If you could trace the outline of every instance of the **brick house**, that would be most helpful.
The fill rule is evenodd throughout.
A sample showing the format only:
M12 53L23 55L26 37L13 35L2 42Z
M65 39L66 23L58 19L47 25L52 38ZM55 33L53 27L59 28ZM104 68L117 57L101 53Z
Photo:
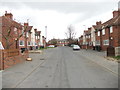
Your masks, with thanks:
M79 38L79 44L82 49L83 47L83 36L82 34Z
M86 38L87 30L84 30L83 37L83 43L82 47L83 49L87 49L87 42Z
M19 42L19 48L21 49L25 49L25 48L29 50L31 49L31 44L32 46L31 39L31 32L32 26L28 26L30 25L28 23L24 23L24 26L22 28L24 29L22 30L18 33L22 34L24 30L24 33L22 37L20 37Z
M19 51L19 39L21 35L19 32L22 31L22 25L19 23L13 20L13 16L12 13L9 13L5 12L5 15L0 17L0 43L1 41L4 48L4 50L0 50L0 69L3 69L8 68L18 63L22 62L28 57L28 53L27 52L22 55L21 54Z
M102 36L101 38L102 34L102 22L100 21L101 22L96 22L96 25L94 26L95 30L95 49L98 50L98 46L101 51L102 41Z
M42 39L40 39L41 35L41 31L37 31L37 29L34 29L35 33L35 43L36 49L39 49L41 44L40 40Z
M36 45L35 40L35 31L33 27L31 30L31 41L32 45L31 46L31 50L35 50L36 48L36 47L35 43Z
M109 20L103 23L101 21L97 22L96 21L96 25L92 25L92 27L87 30L84 31L83 36L82 35L79 39L80 45L81 45L83 49L92 48L91 46L90 48L91 43L93 47L96 47L93 49L98 50L98 49L101 50L106 51L109 45L110 46L111 46L115 48L115 54L116 56L120 55L120 13L119 9L120 10L119 8L118 11L113 11L113 18L109 19Z
M68 40L66 39L57 39L57 46L65 46L69 44Z
M106 51L108 46L112 46L116 49L115 50L117 56L119 52L120 54L119 50L120 51L119 49L120 45L120 40L119 42L120 38L120 26L119 22L120 18L119 14L120 12L118 11L113 11L113 18L112 18L109 20L103 23L99 23L99 26L98 23L95 27L96 30L95 33L96 38L95 36L96 40L96 46L100 46L101 48L101 50Z
M92 48L91 35L91 28L88 28L88 31L86 33L86 37L87 45L87 49L91 49Z
M91 30L91 41L93 49L94 51L95 49L96 44L96 40L95 31L96 25L92 25Z
M120 14L119 16L120 12L118 11L113 11L113 18L104 23L103 22L102 35L102 41L103 45L102 43L102 49L105 50L106 50L108 46L113 46L115 48L115 52L117 56L119 54L120 56Z
M43 35L42 37L42 44L45 49L46 47L46 39Z
M7 13L6 11L5 15L0 17L1 21L0 19L1 27L1 32L0 30L2 37L2 43L4 48L7 49L18 49L19 47L19 39L18 41L19 37L19 32L22 28L22 25L13 20L13 15L11 13Z

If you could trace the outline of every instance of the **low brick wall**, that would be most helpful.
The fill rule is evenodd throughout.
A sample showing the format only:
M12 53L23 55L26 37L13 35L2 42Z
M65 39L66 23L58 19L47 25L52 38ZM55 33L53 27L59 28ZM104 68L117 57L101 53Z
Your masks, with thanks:
M23 54L19 53L19 54L14 56L10 56L3 52L1 53L4 53L2 57L2 69L4 69L14 66L16 64L24 62L28 56L28 51L25 51Z

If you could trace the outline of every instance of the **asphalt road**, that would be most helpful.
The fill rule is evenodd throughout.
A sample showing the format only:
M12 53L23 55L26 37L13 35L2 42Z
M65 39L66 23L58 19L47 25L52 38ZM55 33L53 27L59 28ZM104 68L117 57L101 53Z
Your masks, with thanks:
M45 51L42 56L44 59L44 63L43 63L39 66L30 74L20 83L15 87L18 88L118 88L118 79L117 75L116 75L105 68L95 63L89 59L87 55L82 55L80 52L82 51L73 51L72 48L66 47L59 47L55 48L46 50Z

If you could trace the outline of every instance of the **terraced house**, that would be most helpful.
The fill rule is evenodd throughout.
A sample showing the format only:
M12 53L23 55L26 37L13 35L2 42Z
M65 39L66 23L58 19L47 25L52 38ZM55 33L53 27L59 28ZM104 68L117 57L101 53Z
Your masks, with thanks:
M0 69L5 69L10 67L18 63L25 61L25 60L28 56L29 55L28 50L31 50L33 47L34 46L33 43L33 41L35 45L36 43L36 47L39 47L40 39L40 35L41 31L33 30L33 26L29 26L29 23L24 23L24 25L21 25L23 24L16 22L17 21L13 20L13 16L12 13L8 13L7 10L4 15L0 17L0 48L1 46L0 51ZM33 39L32 37L33 35Z
M120 11L113 11L113 18L112 18L109 20L103 23L101 21L97 22L96 21L96 25L94 25L91 27L91 32L89 32L90 30L89 28L87 31L84 31L83 40L83 45L84 43L87 47L91 47L90 46L92 43L92 48L98 50L102 50L106 51L109 45L110 46L111 46L115 48L115 54L116 56L120 55ZM91 40L88 40L89 37ZM91 42L91 44L87 43L90 42ZM82 43L81 40L80 42Z

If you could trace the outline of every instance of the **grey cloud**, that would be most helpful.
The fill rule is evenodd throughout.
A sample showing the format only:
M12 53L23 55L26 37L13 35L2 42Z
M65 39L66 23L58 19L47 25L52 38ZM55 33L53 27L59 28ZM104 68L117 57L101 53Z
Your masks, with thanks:
M2 6L5 6L11 8L18 9L23 7L24 6L28 7L32 9L45 10L53 10L64 13L68 14L71 13L81 13L84 15L73 22L79 22L93 17L100 14L110 11L116 7L117 7L117 0L115 3L115 1L113 2L2 2Z

